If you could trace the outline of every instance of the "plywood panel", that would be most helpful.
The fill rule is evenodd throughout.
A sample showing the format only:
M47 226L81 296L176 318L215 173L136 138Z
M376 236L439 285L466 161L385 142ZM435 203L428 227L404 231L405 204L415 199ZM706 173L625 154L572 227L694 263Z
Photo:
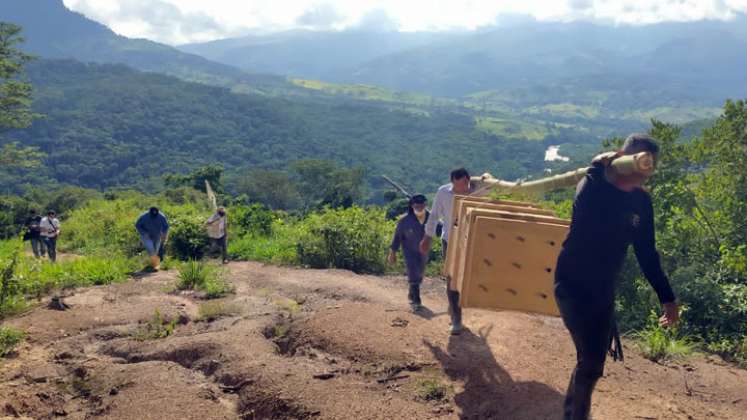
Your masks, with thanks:
M515 219L503 219L490 215L479 215L468 222L469 229L462 261L463 272L460 284L461 298L460 305L465 308L478 308L498 310L514 310L559 316L553 292L553 282L555 266L561 243L567 235L568 226Z
M452 210L452 218L449 235L450 243L444 263L442 272L445 277L450 280L450 285L453 290L458 290L457 286L453 279L457 279L457 265L460 260L461 252L464 247L462 241L464 238L459 233L459 225L464 217L466 217L466 210L470 208L484 208L514 212L554 216L554 212L549 210L539 209L529 203L511 201L493 200L488 198L459 195L455 195Z

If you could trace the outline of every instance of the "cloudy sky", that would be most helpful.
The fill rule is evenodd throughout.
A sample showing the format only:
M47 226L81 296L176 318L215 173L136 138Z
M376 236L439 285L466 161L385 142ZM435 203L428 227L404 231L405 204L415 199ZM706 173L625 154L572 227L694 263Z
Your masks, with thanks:
M409 31L430 30L473 29L502 22L512 16L527 15L542 21L565 21L582 19L611 24L641 24L665 21L687 21L703 19L730 19L740 13L747 13L747 0L466 0L63 0L68 7L105 24L122 35L147 38L172 44L210 40L260 31L265 32L297 28L320 29L342 29L356 27Z

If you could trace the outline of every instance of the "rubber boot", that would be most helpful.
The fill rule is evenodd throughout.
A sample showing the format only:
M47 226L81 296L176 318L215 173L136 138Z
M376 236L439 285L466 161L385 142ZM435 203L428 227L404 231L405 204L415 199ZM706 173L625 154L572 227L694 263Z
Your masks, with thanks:
M150 257L151 267L154 269L152 270L158 271L160 268L160 258L156 255Z

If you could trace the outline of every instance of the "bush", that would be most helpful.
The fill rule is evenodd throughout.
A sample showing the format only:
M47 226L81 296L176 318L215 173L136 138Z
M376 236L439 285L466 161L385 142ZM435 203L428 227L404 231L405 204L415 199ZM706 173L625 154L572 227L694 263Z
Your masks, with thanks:
M647 329L639 332L636 335L639 341L639 347L642 352L643 356L652 361L657 362L663 360L668 360L686 356L692 353L693 349L693 345L689 340L680 338L677 329L671 328L665 329L658 324L658 317L656 312L651 312L649 318L649 325Z
M127 257L134 256L143 251L139 236L134 226L139 216L152 205L158 205L167 217L171 226L170 233L170 240L167 244L167 252L183 260L202 257L208 244L204 223L210 213L205 202L201 205L189 204L175 205L168 203L159 205L164 200L135 193L130 193L108 200L102 199L89 201L87 205L73 211L63 223L60 244L61 249L84 255L123 255Z
M301 233L297 247L299 260L302 264L315 268L333 268L348 269L358 273L382 273L386 270L385 253L394 230L394 223L386 220L384 211L379 209L363 209L356 206L346 209L327 209L319 213L311 214L301 224Z
M198 309L199 315L198 320L203 321L211 321L223 317L236 315L240 313L240 308L236 305L215 301L211 301L201 304Z
M214 298L222 296L231 291L230 287L223 279L219 268L215 266L196 260L191 260L180 265L179 272L179 280L177 284L178 290L203 290L208 298Z
M229 244L228 251L232 258L237 259L250 260L276 264L298 264L297 251L298 238L300 234L298 222L286 221L281 219L277 219L272 222L271 234L267 235L263 235L251 233L234 240L229 240Z
M242 236L246 234L250 234L262 236L269 236L272 232L272 227L275 217L272 211L260 204L254 204L250 206L241 206L233 208L230 215L231 225L237 228L238 233Z
M177 322L176 318L170 321L165 320L158 309L156 309L152 318L136 331L133 336L136 340L141 341L165 338L173 334Z
M202 258L206 251L209 244L209 239L206 233L205 224L206 217L197 215L182 215L173 218L170 222L170 227L169 240L167 244L167 248L170 253L181 260L196 259Z
M15 348L21 341L24 337L25 334L21 331L18 330L11 327L0 327L0 357L4 357L8 355L13 352Z

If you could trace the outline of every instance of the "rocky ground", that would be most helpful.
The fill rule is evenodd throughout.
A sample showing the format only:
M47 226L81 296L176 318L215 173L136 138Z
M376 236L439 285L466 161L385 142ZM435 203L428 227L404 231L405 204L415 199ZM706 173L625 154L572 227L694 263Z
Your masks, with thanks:
M52 310L43 305L5 323L27 331L27 338L14 355L0 361L0 418L201 419L557 419L574 358L573 347L559 319L509 312L465 311L465 323L470 329L458 337L449 336L444 285L439 279L427 279L423 291L427 311L416 316L407 310L405 278L362 276L339 270L304 270L235 262L226 267L236 293L219 300L205 301L196 294L173 292L176 272L163 272L141 276L122 284L79 289L64 301L71 306L67 311ZM678 362L656 364L641 357L632 342L626 342L626 363L609 363L594 398L594 419L744 419L747 412L747 373L713 357L697 356ZM163 320L154 319L157 310Z

